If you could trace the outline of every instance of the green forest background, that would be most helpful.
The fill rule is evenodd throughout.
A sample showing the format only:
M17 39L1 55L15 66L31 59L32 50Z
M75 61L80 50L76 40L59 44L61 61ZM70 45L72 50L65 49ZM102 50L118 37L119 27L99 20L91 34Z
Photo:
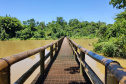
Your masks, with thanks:
M33 18L29 20L21 22L16 17L12 17L7 15L5 17L1 16L0 17L0 40L25 40L29 39L32 40L36 39L39 40L43 39L47 40L52 39L57 39L61 37L62 36L67 36L73 39L93 38L99 38L97 43L92 45L94 45L94 52L105 53L103 54L112 57L119 57L126 58L126 9L125 11L120 13L121 14L117 14L115 20L116 20L114 24L107 24L104 22L99 21L97 22L80 21L77 19L70 19L69 22L67 22L62 18L64 17L57 17L57 20L55 21L49 22L46 25L44 21L42 22L35 21ZM111 0L110 3L111 4L118 9L125 8L126 6L126 1L124 0Z

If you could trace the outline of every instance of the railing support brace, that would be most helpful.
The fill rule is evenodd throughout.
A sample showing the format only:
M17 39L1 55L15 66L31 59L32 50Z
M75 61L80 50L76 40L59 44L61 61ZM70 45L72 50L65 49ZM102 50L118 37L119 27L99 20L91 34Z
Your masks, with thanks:
M85 59L85 53L81 51L80 56L80 58L83 62ZM80 75L83 75L84 69L83 65L80 63Z
M50 59L53 60L53 44L50 48Z
M112 75L110 71L107 70L107 67L105 67L105 84L119 84L118 80Z
M44 62L45 60L45 48L44 50L40 52L40 61L41 59L40 66L40 74L43 75L44 75L45 70L44 72L45 66Z

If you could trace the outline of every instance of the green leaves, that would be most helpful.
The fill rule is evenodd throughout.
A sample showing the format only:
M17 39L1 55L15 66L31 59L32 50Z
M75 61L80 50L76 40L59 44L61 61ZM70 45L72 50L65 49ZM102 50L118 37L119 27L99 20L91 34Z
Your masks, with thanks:
M119 57L126 58L126 37L125 36L121 36L116 38L111 38L107 41L103 42L105 41L101 42L100 42L96 44L94 44L94 51L97 52L102 53L107 56L112 57Z
M12 38L16 36L16 31L18 31L22 29L22 25L21 25L21 22L17 18L14 18L14 17L8 17L8 16L7 17L0 17L0 25L4 29L5 33L7 33L5 34L4 38L1 39L3 40L7 38L8 39L8 38ZM6 35L6 34L8 34ZM8 36L7 35L8 35ZM7 36L7 37L6 36Z
M126 8L126 0L112 0L108 3L111 5L112 4L114 8L115 6L117 9Z
M78 19L73 19L69 20L68 25L67 22L62 18L64 17L57 17L57 20L55 21L49 22L48 24L44 24L46 23L44 22L35 21L33 18L26 21L24 21L23 20L22 25L20 21L13 17L9 17L8 16L4 17L0 17L0 27L4 29L5 29L5 33L9 35L9 38L15 38L13 37L20 38L22 40L31 39L29 38L33 38L40 39L38 38L54 39L60 38L62 36L67 36L77 38L75 37L79 38L84 36L88 36L95 37L96 32L100 26L100 25L98 27L98 23L85 21L80 22ZM101 24L102 22L99 23Z
M119 57L126 58L126 9L123 13L122 11L121 13L116 15L117 17L115 18L116 22L112 25L108 24L106 27L106 25L102 25L100 26L98 31L97 34L97 36L98 34L100 38L96 44L94 44L94 51L102 53L104 53L104 55L111 57ZM115 0L117 1L119 0Z
M101 37L101 38L105 36L105 32L107 31L107 27L104 23L103 26L102 24L97 32L97 36Z

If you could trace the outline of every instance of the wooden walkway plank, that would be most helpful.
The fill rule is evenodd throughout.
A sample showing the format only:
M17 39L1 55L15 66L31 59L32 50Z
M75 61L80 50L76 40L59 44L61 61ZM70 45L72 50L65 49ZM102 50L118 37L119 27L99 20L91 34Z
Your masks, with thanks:
M47 76L44 81L45 82L40 83L40 84L44 83L45 84L89 84L91 83L86 75L87 74L83 74L86 76L80 75L79 66L75 60L75 58L74 58L72 50L68 42L67 38L64 38L64 40L62 44L61 48L56 59L52 65L49 71Z

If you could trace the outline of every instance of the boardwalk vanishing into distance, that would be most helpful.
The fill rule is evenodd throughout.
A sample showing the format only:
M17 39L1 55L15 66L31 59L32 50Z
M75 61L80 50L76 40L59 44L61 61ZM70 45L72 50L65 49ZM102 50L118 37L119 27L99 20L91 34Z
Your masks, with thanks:
M31 82L31 84L117 84L121 83L122 84L126 84L126 69L122 68L118 62L114 61L99 55L88 50L77 44L73 41L70 39L66 37L63 37L61 38L55 42L49 44L38 48L33 50L31 50L17 54L5 58L1 58L0 61L0 84L10 84L10 69L11 65L12 65L17 62L33 55L37 53L40 53L40 60L35 64L16 81L14 84L23 84L35 70L39 65L40 67L40 71L33 81L32 79ZM105 66L105 81L101 81L101 80L96 74L90 66L86 63L85 58L85 54L86 54L96 61L100 63ZM50 48L50 52L49 53L45 55L45 49L48 49L46 48ZM47 59L51 59L46 63L45 65L45 61L47 61ZM78 48L79 50L81 52L78 52Z
M40 84L44 84L43 83L46 84L91 84L91 83L86 74L83 75L85 76L81 75L80 76L79 66L76 61L74 55L73 57L73 53L68 41L67 38L65 38L61 46L61 48L53 64L52 65L46 78L43 78L46 80L42 81L43 82ZM40 78L40 81L37 83L39 84L41 80Z

